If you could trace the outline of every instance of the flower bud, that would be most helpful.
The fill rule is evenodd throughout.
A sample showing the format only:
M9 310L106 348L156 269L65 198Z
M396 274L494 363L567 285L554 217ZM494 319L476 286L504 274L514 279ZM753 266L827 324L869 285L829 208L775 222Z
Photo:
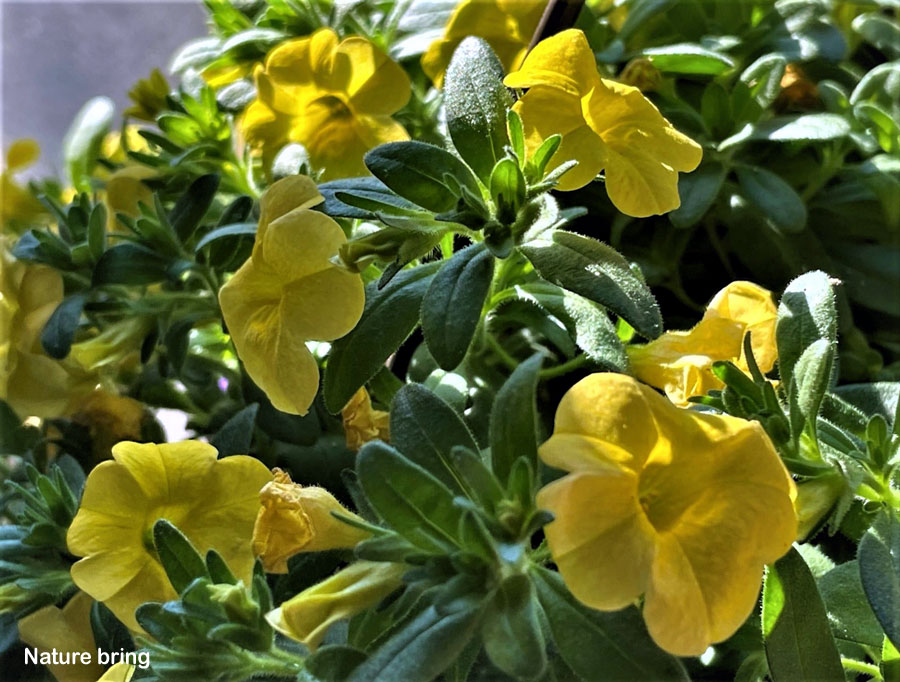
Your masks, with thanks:
M797 497L795 501L795 508L798 519L797 541L801 541L807 538L819 525L822 520L832 509L842 493L845 487L843 476L831 474L799 483L797 487Z

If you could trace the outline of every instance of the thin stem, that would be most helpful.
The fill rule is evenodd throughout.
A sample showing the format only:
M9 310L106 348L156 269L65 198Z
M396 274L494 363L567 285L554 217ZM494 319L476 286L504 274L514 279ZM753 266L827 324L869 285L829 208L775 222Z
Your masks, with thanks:
M853 659L848 658L842 656L841 661L842 667L846 670L869 675L874 679L879 680L883 679L878 666Z
M491 348L498 356L510 369L514 369L518 367L518 361L504 349L498 340L491 333L486 330L484 336Z
M580 367L586 364L589 360L586 354L581 354L561 364L540 371L538 376L542 379L547 379L562 375Z

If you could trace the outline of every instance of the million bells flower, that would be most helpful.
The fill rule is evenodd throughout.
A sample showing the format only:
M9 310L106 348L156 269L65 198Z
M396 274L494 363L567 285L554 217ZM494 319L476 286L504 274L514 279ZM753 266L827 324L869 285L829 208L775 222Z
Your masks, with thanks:
M439 88L442 84L443 77L455 50L464 38L474 36L487 40L506 71L519 68L547 5L546 0L463 0L454 10L445 28L442 38L431 43L421 62L424 71Z
M692 171L699 165L703 153L699 145L675 129L637 88L599 77L593 52L581 30L570 29L542 41L528 55L519 69L503 79L506 86L528 90L515 106L523 121L528 153L532 153L547 138L555 134L562 135L561 145L551 161L553 167L574 159L579 164L560 177L559 190L575 190L591 182L601 170L605 171L606 188L611 201L623 213L637 217L666 213L681 205L677 189L678 173Z
M347 240L339 225L331 218L309 208L324 200L312 180L304 176L291 176L274 183L261 199L261 214L252 255L218 293L222 312L238 354L251 378L266 394L277 409L294 414L305 414L312 403L318 387L318 366L305 341L333 341L352 330L362 314L365 295L361 277L329 262Z
M132 630L140 629L133 613L142 602L171 600L177 598L153 549L152 529L158 519L167 519L181 530L202 555L212 548L220 554L237 577L249 584L254 560L250 545L252 528L257 511L259 490L271 480L271 472L258 460L248 456L232 456L217 460L216 448L198 440L164 444L121 442L112 448L113 461L103 462L93 469L87 479L79 510L68 531L67 542L70 553L83 558L71 567L72 579L80 588L111 609L116 616Z
M262 147L267 157L288 142L298 142L306 148L313 166L322 171L322 180L368 174L362 159L367 150L382 143L409 139L405 129L390 117L407 103L410 95L410 82L404 70L368 40L354 35L341 41L333 30L324 27L311 36L281 43L267 55L264 66L259 66L255 73L258 96L248 107L241 120L241 129L250 145Z
M717 293L709 304L701 321L690 331L668 331L648 344L628 346L628 353L632 372L639 380L664 390L671 401L680 406L687 406L689 397L705 395L709 390L722 388L723 384L712 372L713 362L730 361L744 371L750 372L743 348L743 338L747 332L751 332L751 346L755 360L763 373L771 372L776 362L775 326L777 311L771 292L751 282L737 281L728 285Z
M558 406L553 435L538 451L545 464L570 472L539 491L536 502L556 517L545 529L550 550L564 580L575 597L592 608L617 611L644 595L643 614L650 634L663 649L681 656L700 655L711 644L729 638L746 619L756 604L764 565L775 561L787 551L796 537L797 522L793 506L796 487L759 423L680 409L650 388L623 374L592 374L571 388Z
M303 486L293 483L286 472L274 469L274 479L263 487L259 495L261 505L254 525L252 543L254 553L259 556L266 571L272 573L288 573L287 559L299 553L346 548L351 549L360 541L369 537L369 533L341 521L333 516L332 511L350 517L356 517L325 489L317 486Z

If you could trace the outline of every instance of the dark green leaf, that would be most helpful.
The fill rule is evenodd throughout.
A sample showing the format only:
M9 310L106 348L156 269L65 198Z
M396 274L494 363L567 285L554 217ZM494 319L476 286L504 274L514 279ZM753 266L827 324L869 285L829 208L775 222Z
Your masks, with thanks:
M41 345L48 356L57 359L63 359L68 356L75 334L78 328L82 312L86 299L86 294L80 293L66 297L56 308L46 323L41 334Z
M486 609L481 632L486 652L492 663L502 671L518 679L531 680L542 676L547 665L546 646L538 619L538 607L535 589L531 579L523 574L516 574L504 580L497 589L492 600Z
M627 261L612 248L588 237L560 230L543 234L540 238L524 244L521 248L543 278L606 307L629 322L638 332L650 339L656 338L662 331L662 320L658 306L648 287L631 269Z
M868 603L863 590L857 561L853 560L839 565L827 572L817 581L819 590L826 607L829 619L836 638L847 641L855 642L874 647L880 647L883 637L881 627Z
M462 362L480 320L485 297L490 287L494 268L494 256L479 244L474 244L456 253L435 275L422 301L421 320L425 340L432 355L444 370L453 370Z
M802 199L792 187L775 173L756 166L738 166L737 175L742 189L749 201L760 209L765 216L780 230L791 233L802 231L806 225L807 215L806 207Z
M431 391L419 384L407 384L396 393L390 409L390 431L392 444L413 462L423 467L440 480L456 494L465 494L466 490L460 481L451 459L451 453L454 447L461 446L478 453L478 447L468 428L457 413L445 402Z
M792 548L788 553L768 569L763 594L762 623L766 654L773 682L844 682L845 678L840 658L815 581L803 558L797 550Z
M830 385L834 361L834 350L831 342L826 339L819 339L805 349L793 368L793 376L796 383L796 403L801 413L808 422L814 423L824 396Z
M860 576L863 588L870 605L885 633L896 648L900 649L900 523L894 511L883 510L872 526L863 537L859 544L858 557Z
M138 285L149 284L161 281L167 278L169 261L161 257L157 252L138 244L122 243L114 246L105 251L97 263L93 273L93 284L98 287L107 284L127 284Z
M256 418L259 406L256 402L240 410L229 419L210 440L210 444L214 446L218 451L220 458L232 455L249 453L253 438Z
M678 187L681 204L679 208L669 214L672 224L680 228L690 227L698 223L712 206L723 184L726 174L726 169L719 163L714 162L704 164L694 172L679 174Z
M468 37L461 42L454 52L444 78L444 97L448 128L455 147L460 155L483 181L487 181L496 162L504 157L504 147L508 142L506 124L506 113L513 103L511 95L502 82L504 75L502 66L488 43L478 37Z
M660 650L647 633L640 612L632 606L618 612L600 612L586 607L573 597L557 573L537 566L533 573L540 603L547 617L556 646L565 661L578 676L587 682L630 682L638 680L677 680L686 682L689 678L678 659Z
M220 239L237 236L255 235L257 230L257 223L236 223L221 226L214 229L204 235L197 243L194 248L195 253L199 251L211 243Z
M365 307L361 318L354 330L334 343L325 370L323 392L327 408L333 413L339 412L356 391L381 369L389 356L394 353L417 325L422 300L441 262L436 262L401 271L382 290L374 283L367 285Z
M476 196L482 196L477 181L470 170L454 155L439 147L416 141L403 141L384 144L369 151L365 157L365 162L372 174L399 195L427 209L438 213L450 210L456 205L459 198L445 182L444 175L452 177L462 186L466 187Z
M164 519L160 519L153 525L153 542L159 559L173 588L180 594L198 577L208 577L205 563L191 543L173 524Z
M194 181L177 201L168 217L168 221L175 233L183 242L189 240L194 233L214 200L219 184L219 176L212 174L199 177Z
M429 552L445 553L458 544L456 538L462 513L453 503L453 492L425 469L414 463L392 447L380 441L372 441L363 446L358 455L356 469L360 483L370 504L384 521L414 544Z
M305 670L312 674L317 682L344 682L356 667L362 664L367 658L364 652L350 646L338 645L327 645L318 648L313 655L305 660Z
M543 357L536 354L517 367L498 392L495 401L490 424L491 462L493 471L501 483L505 484L515 461L521 457L526 458L534 471L538 468L537 450L539 437L535 396Z
M319 207L323 212L333 217L341 217L361 219L376 219L375 214L357 207L346 204L336 197L338 192L347 193L385 203L402 209L415 211L420 209L417 205L400 197L377 178L368 176L367 177L343 179L322 183L318 188L325 200L324 204Z

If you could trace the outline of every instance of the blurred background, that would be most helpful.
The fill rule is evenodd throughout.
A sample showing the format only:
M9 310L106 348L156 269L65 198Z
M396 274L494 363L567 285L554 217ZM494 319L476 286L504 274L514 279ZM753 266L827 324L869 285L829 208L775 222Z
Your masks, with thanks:
M39 141L42 151L41 159L24 174L31 177L60 173L62 140L76 113L88 98L105 94L115 100L118 115L128 104L127 92L137 79L146 77L157 66L168 76L169 59L176 49L189 40L205 34L205 13L200 0L102 2L71 0L0 0L0 139L4 152L13 140L27 136Z

